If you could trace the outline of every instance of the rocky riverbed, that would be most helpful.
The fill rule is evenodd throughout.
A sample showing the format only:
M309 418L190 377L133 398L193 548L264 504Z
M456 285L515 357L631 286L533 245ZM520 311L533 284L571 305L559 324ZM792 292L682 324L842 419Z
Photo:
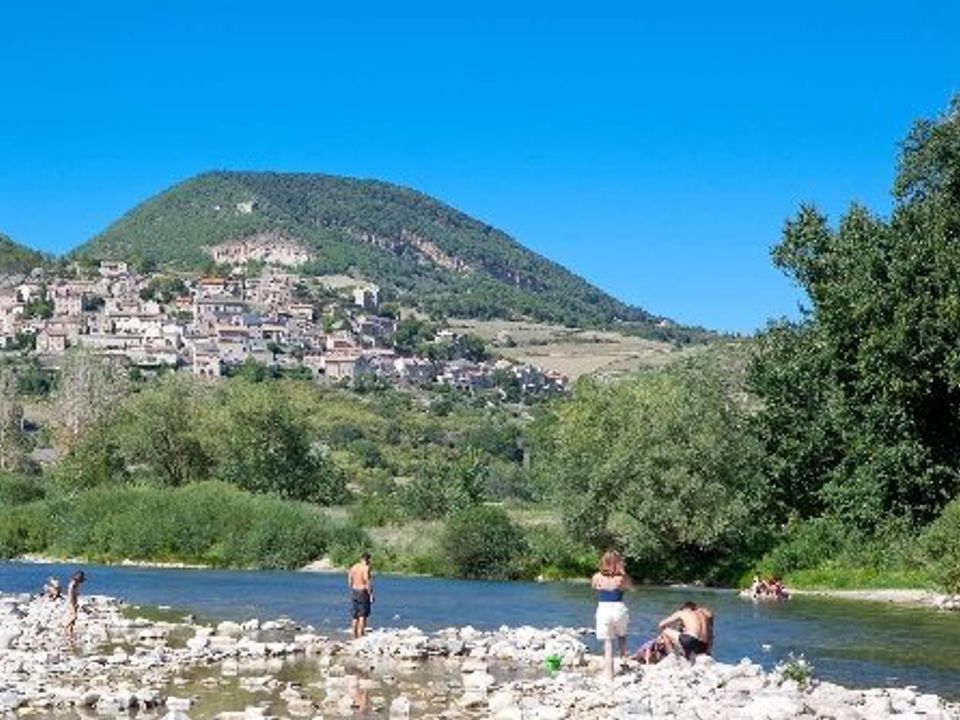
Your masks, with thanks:
M61 638L64 603L30 596L0 594L0 717L38 716L56 718L136 716L142 720L218 717L222 720L255 720L268 717L315 718L372 717L392 718L497 718L504 720L564 718L724 718L947 719L960 718L960 708L912 688L856 690L814 680L801 684L787 668L769 673L747 660L731 666L701 656L694 665L673 658L651 668L625 664L612 685L600 677L600 659L589 653L583 632L573 629L502 628L488 633L464 626L427 634L415 628L377 631L358 641L326 637L286 619L200 624L189 618L143 619L118 599L96 596L83 597L75 642ZM557 670L544 668L545 658L554 657Z

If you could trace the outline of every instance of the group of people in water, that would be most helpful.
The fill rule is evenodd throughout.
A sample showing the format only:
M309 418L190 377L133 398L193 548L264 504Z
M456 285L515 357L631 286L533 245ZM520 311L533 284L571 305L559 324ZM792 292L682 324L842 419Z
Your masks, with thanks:
M790 592L784 585L780 577L775 576L768 580L763 580L759 575L755 575L749 588L741 593L742 596L755 600L787 600L790 596Z
M614 641L616 641L620 657L627 658L627 628L629 621L629 611L624 601L624 594L635 587L626 571L623 557L617 551L609 550L601 558L598 571L592 576L591 585L597 592L596 626L595 631L597 639L604 643L604 670L607 677L612 680L614 672ZM691 662L698 654L710 654L713 641L713 612L688 600L677 610L660 621L657 634L642 644L633 656L635 660L648 664L656 663L670 654L679 654Z

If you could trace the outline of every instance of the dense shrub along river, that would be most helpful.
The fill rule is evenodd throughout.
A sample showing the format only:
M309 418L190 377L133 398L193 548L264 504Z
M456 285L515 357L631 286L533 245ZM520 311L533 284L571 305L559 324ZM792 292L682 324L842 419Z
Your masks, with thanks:
M802 597L783 603L756 604L739 599L733 592L668 588L642 588L630 596L632 649L653 632L657 621L688 598L712 607L717 615L715 657L730 663L747 656L769 667L791 654L802 654L815 666L815 676L855 687L912 685L955 699L960 698L960 614L857 601ZM145 606L164 605L195 614L202 620L289 617L332 633L347 628L348 601L345 574L88 566L84 593L115 595ZM427 631L453 625L470 625L483 629L512 625L589 627L593 623L594 599L588 585L575 583L486 582L416 577L377 576L372 626L419 626ZM75 566L0 562L0 592L39 592L47 575L58 576L63 584Z

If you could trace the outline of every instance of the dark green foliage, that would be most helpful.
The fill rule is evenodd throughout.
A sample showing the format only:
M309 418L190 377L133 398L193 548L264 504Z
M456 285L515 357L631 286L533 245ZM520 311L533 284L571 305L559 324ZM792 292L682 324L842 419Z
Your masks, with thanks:
M282 394L274 393L266 386L243 383L232 385L224 403L222 427L230 429L217 437L218 474L221 479L253 492L271 492L285 498L329 504L343 500L346 492L343 475L324 454L312 446L305 425L295 417L293 409Z
M401 497L401 503L411 516L422 519L437 519L478 504L482 500L488 467L476 452L468 452L452 458L439 459L423 467L414 481L404 488Z
M78 443L72 446L69 452L56 469L55 474L58 485L65 489L85 489L127 482L130 478L125 457L117 443L104 438L101 434L107 428L99 427L87 433Z
M151 385L132 398L120 408L114 421L115 431L106 435L118 437L122 451L128 463L146 470L153 479L170 486L182 486L194 481L208 478L212 454L201 427L200 388L185 377L168 376ZM107 444L101 437L95 437L92 441ZM233 430L230 426L222 428L229 433Z
M9 347L10 350L31 351L36 350L36 334L32 332L18 332L14 337Z
M921 537L920 543L932 577L936 584L948 592L956 594L960 592L960 497L947 505L939 518L931 524Z
M61 554L103 558L162 559L199 562L220 566L274 568L297 568L321 556L337 543L352 547L362 543L355 529L337 527L310 507L269 497L255 496L221 483L207 482L180 488L141 487L99 488L83 493L62 504L55 534L50 540L52 549Z
M25 304L24 309L23 316L28 319L48 319L52 317L54 312L54 302L45 296L46 292L45 287L39 296L31 299Z
M425 345L434 339L436 332L435 326L427 321L410 318L405 318L398 323L393 339L394 348L398 354L409 356L425 347Z
M82 312L98 312L105 306L105 300L103 297L96 295L91 295L89 296L84 296L82 300Z
M658 318L616 300L565 269L528 250L503 233L418 192L386 183L322 175L245 172L210 172L181 183L136 207L76 252L78 256L138 258L168 267L199 270L211 264L207 246L261 232L276 232L299 240L318 254L303 270L318 274L351 272L378 283L392 301L424 308L433 317L531 318L577 326L604 326L684 342L708 336L701 330L657 326ZM253 213L240 212L237 203L254 202Z
M468 578L500 579L514 577L520 573L516 563L525 553L525 540L522 532L502 509L489 506L477 506L464 509L452 515L445 524L442 544L444 553L457 575Z
M517 424L508 422L492 413L486 422L465 433L463 440L464 444L493 456L509 462L518 462L522 460L522 451L520 447L520 429Z
M895 188L897 203L889 220L881 219L854 205L834 230L815 209L805 206L787 226L781 243L774 250L774 261L804 289L812 304L801 323L776 323L761 336L750 380L764 407L757 424L769 458L769 467L783 513L811 517L826 511L868 534L890 517L904 517L918 526L933 519L960 488L960 328L960 196L960 98L940 121L919 123L904 145Z
M545 579L554 579L589 576L596 568L597 556L595 549L573 537L561 528L534 526L525 532L525 551L521 563L523 576L531 578L540 576Z
M424 356L436 362L463 359L473 362L481 362L489 358L483 338L470 334L463 334L451 340L446 339L422 344L417 348L417 353Z
M16 557L22 554L42 552L47 549L49 540L53 533L52 524L47 504L41 501L12 506L0 504L0 558Z
M496 387L502 392L504 401L513 403L520 402L522 398L522 387L519 379L515 374L498 368L494 373L494 380Z
M21 505L43 499L45 491L40 480L35 477L18 475L9 473L0 473L0 507Z
M788 529L781 541L760 563L766 575L783 577L794 571L815 568L832 561L837 561L850 543L850 531L834 518L813 518L796 524Z
M36 359L31 357L25 360L21 365L16 368L16 372L18 383L18 389L21 394L26 396L43 397L49 395L54 386L56 376L54 372L42 367Z
M153 300L166 304L171 302L178 297L187 294L187 288L182 278L174 276L155 276L150 281L139 293L141 299L146 301Z

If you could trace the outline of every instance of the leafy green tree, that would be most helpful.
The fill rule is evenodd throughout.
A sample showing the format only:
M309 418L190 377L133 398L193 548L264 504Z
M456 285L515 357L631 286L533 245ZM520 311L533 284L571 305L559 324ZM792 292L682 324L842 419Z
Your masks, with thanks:
M115 434L120 440L124 454L132 464L146 469L152 477L167 485L181 486L210 477L211 458L201 426L200 387L190 378L172 375L160 379L134 396L123 407L115 421Z
M403 505L413 516L424 519L437 519L478 504L482 501L486 479L489 469L477 451L468 451L451 458L436 458L422 467L413 482L404 489L402 500Z
M397 353L403 355L410 355L419 350L423 344L432 340L436 333L435 327L427 321L411 318L405 318L399 322L393 338L394 346Z
M763 402L758 425L769 458L771 473L783 511L809 517L828 512L865 531L871 531L891 516L906 517L918 525L930 521L960 487L960 308L960 97L940 120L918 123L904 144L894 191L897 205L887 221L858 206L851 207L834 230L814 208L806 206L787 224L782 241L773 251L774 262L803 288L810 302L800 323L777 322L762 334L751 375L752 387Z
M67 455L56 468L55 477L58 486L67 491L82 490L107 485L121 484L130 481L126 458L118 443L108 438L114 430L108 425L88 432L81 441L71 446Z
M927 560L927 564L936 583L947 592L960 594L960 497L947 505L939 518L929 526L921 538L921 544Z
M224 393L222 405L215 414L215 442L219 478L253 492L274 493L284 498L330 504L343 500L346 494L344 476L330 458L313 445L306 424L298 418L286 396L270 385L233 381Z
M23 408L17 396L18 386L18 379L14 372L9 366L0 367L0 472L5 472L19 468L25 454L26 441L23 432Z
M79 350L75 350L65 354L54 400L55 417L65 436L68 445L77 441L83 432L95 426L105 417L113 411L129 389L129 383L123 366L114 359Z
M619 544L644 578L696 578L734 574L739 563L748 562L765 539L766 482L762 475L760 449L747 429L744 413L732 399L718 374L706 366L688 364L613 382L580 380L571 401L557 408L554 422L541 424L537 445L533 448L534 467L554 497L570 534L600 547Z
M442 541L443 551L458 576L470 578L489 578L493 579L514 577L517 573L517 562L523 555L526 549L526 542L522 532L502 509L489 506L475 506L458 511L449 518L445 525Z
M23 314L24 318L28 318L48 319L52 317L54 312L54 302L48 297L47 290L47 286L43 283L37 295L33 297L25 304Z

